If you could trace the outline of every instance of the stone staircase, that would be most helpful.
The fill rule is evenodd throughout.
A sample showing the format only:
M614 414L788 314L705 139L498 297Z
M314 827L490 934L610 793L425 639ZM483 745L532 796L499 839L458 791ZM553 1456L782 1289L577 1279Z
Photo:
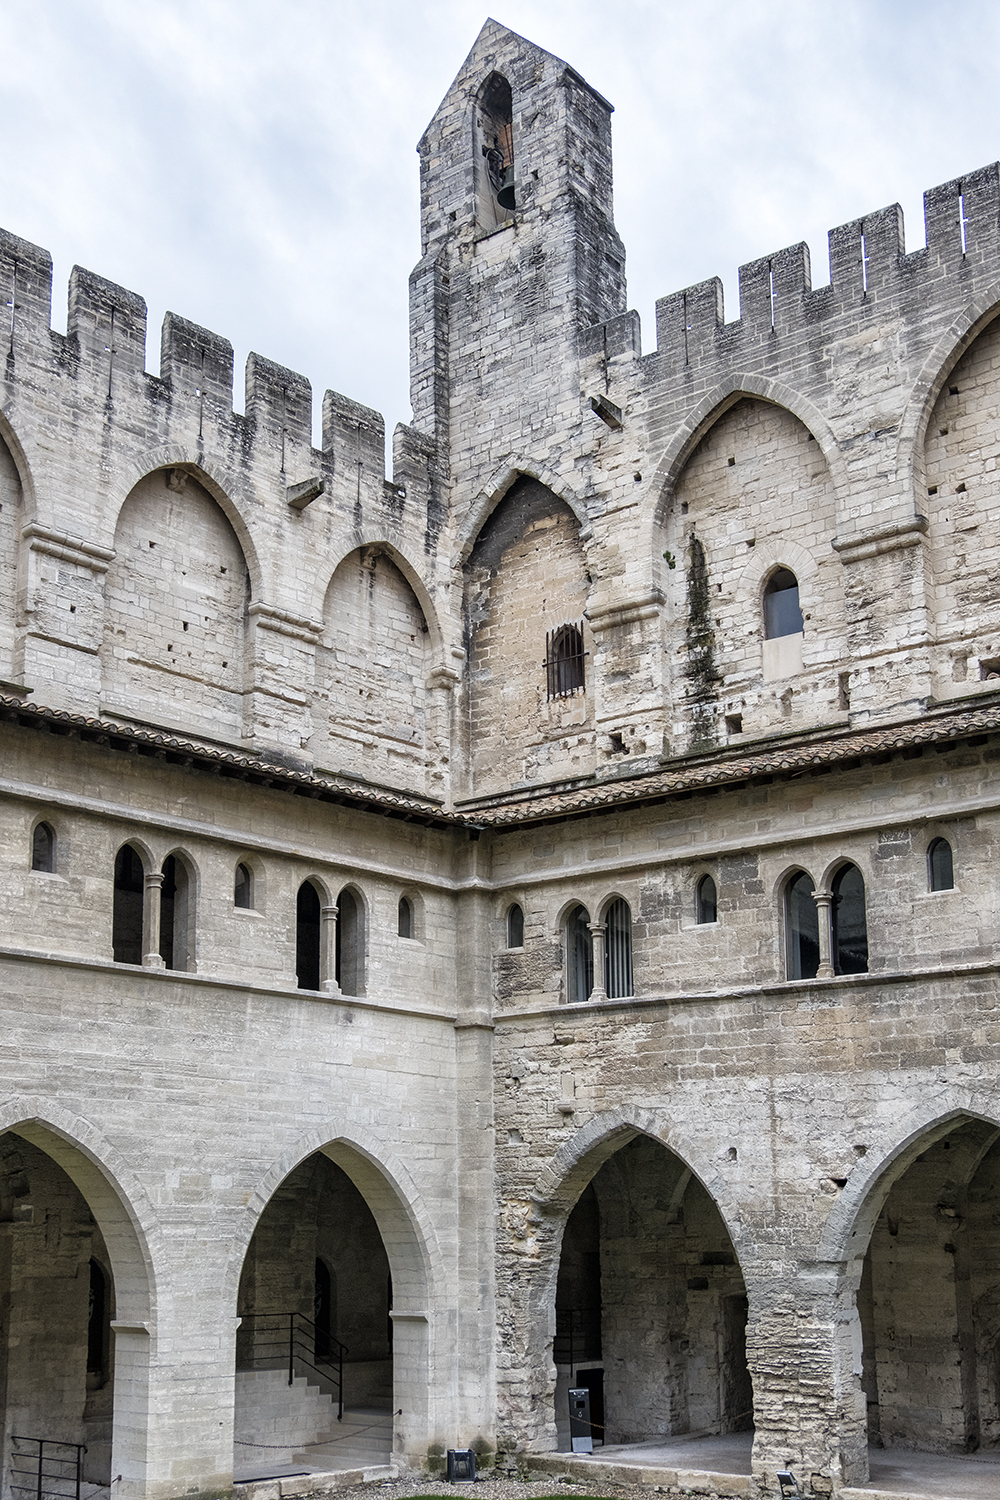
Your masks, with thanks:
M303 1377L297 1377L290 1386L283 1370L237 1372L234 1470L236 1482L302 1473L379 1467L390 1464L393 1432L391 1389L384 1380L366 1389L364 1397L345 1411L338 1422L336 1400ZM350 1399L350 1384L345 1367L345 1392Z
M325 1472L341 1469L371 1468L390 1464L393 1438L393 1419L390 1406L345 1409L342 1420L335 1423L329 1441L296 1452L293 1459L295 1466Z

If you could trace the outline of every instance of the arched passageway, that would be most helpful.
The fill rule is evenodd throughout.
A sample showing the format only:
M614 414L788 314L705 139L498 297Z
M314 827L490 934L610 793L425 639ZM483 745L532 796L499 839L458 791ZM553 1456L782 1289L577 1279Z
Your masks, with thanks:
M247 1249L239 1285L234 1468L238 1479L387 1463L394 1449L406 1451L407 1429L419 1428L426 1405L426 1325L415 1336L408 1319L393 1307L393 1273L403 1289L401 1307L423 1282L413 1238L402 1225L405 1214L379 1170L352 1149L335 1145L306 1157L280 1184L262 1212ZM408 1422L394 1433L393 1415L401 1406L406 1388ZM404 1316L404 1339L396 1340L394 1316ZM402 1360L394 1361L394 1345L402 1342Z
M967 1120L936 1139L891 1186L873 1230L858 1291L858 1310L863 1334L863 1386L867 1403L869 1438L872 1446L958 1453L1000 1447L1000 1157L1000 1128L984 1120Z
M78 1458L85 1485L109 1486L114 1473L128 1474L123 1493L135 1493L143 1482L136 1470L136 1433L128 1420L116 1422L116 1413L140 1414L147 1398L148 1334L136 1342L128 1336L131 1327L148 1327L150 1300L145 1260L126 1210L97 1166L74 1145L35 1121L0 1134L0 1435L7 1483L15 1495L25 1488L37 1492L39 1440L46 1442L43 1487L71 1494Z
M560 1449L569 1450L568 1389L590 1387L594 1444L645 1442L660 1436L750 1431L753 1424L753 1398L746 1356L747 1297L743 1279L725 1223L703 1185L674 1153L647 1136L639 1135L606 1161L581 1194L565 1225L556 1291L556 1422Z

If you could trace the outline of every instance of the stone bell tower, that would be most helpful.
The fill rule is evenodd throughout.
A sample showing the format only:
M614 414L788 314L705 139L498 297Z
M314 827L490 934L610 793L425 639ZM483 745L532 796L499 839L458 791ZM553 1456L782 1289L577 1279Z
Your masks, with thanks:
M564 62L489 19L420 142L422 258L411 278L411 389L415 426L436 439L440 470L458 484L516 452L537 457L580 419L576 348L579 332L625 311L624 250L612 220L611 105Z

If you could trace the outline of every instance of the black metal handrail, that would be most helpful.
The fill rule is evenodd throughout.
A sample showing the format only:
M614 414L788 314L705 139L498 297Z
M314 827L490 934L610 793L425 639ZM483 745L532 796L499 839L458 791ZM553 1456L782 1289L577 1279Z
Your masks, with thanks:
M83 1455L87 1450L86 1445L14 1434L11 1439L10 1491L33 1496L37 1500L72 1500L80 1500L81 1492Z
M601 1329L601 1308L556 1309L556 1330L553 1351L553 1362L561 1366L573 1366L582 1361L602 1358Z
M241 1370L287 1369L289 1386L301 1370L312 1371L321 1387L332 1386L337 1400L339 1421L343 1413L343 1363L347 1347L304 1315L296 1312L243 1314L237 1336L237 1368Z

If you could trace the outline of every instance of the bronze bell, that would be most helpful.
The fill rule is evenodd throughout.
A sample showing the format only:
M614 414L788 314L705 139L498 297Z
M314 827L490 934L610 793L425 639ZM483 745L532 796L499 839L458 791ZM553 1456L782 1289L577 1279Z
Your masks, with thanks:
M513 163L503 170L501 184L496 196L500 206L507 212L513 212L515 208L515 169Z

